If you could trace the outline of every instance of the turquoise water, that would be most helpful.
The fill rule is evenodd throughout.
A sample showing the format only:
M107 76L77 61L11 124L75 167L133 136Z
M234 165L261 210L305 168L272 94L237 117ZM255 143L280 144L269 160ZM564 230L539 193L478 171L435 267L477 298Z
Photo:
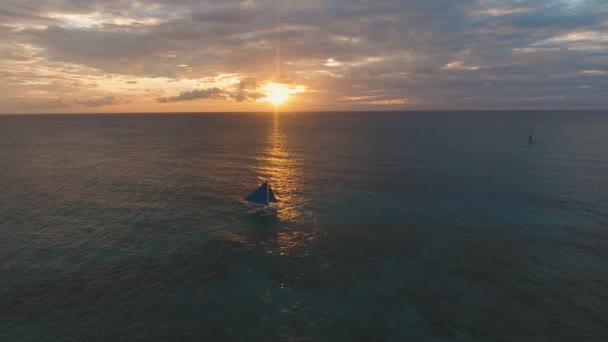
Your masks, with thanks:
M426 112L422 113L352 113L0 116L0 341L149 340L268 341L603 341L608 334L608 112ZM269 180L281 203L277 217L248 217L240 200L265 179ZM533 132L536 142L528 145L528 133Z

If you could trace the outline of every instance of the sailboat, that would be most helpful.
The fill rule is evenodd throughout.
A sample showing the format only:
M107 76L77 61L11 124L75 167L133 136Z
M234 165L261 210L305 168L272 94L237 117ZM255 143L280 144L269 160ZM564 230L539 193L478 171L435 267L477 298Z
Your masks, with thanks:
M269 215L277 211L277 207L270 204L279 202L278 201L273 192L270 186L267 181L264 181L261 186L260 186L247 196L243 199L254 208L252 210L245 212L249 214L258 213L262 213L266 215Z

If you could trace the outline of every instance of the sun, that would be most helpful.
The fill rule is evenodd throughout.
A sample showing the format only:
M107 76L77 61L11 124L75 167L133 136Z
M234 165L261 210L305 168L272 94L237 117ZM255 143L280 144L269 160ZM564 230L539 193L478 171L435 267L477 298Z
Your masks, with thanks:
M267 97L270 102L272 102L277 105L281 104L289 99L289 95L285 90L281 89L274 89L269 93L268 92Z
M291 95L299 93L304 91L306 89L302 86L290 86L285 84L277 83L268 83L259 90L266 96L259 101L267 102L271 102L278 106L284 103L290 99Z
M289 96L290 90L286 85L274 83L270 83L263 87L262 92L267 96L262 100L274 103L275 105L279 105L283 103L289 99L290 95Z

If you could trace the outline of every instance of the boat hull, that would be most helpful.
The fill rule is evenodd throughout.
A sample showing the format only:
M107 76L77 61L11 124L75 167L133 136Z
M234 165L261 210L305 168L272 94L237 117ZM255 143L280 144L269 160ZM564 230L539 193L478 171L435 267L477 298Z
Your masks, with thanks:
M254 215L259 215L264 216L269 215L276 214L278 208L269 206L264 206L266 207L260 207L252 208L249 210L245 212L245 214Z

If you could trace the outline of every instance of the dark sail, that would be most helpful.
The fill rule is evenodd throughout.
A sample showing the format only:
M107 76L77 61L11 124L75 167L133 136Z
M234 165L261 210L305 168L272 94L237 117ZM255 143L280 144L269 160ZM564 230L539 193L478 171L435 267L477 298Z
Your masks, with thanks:
M271 187L269 186L268 185L269 195L269 202L276 202L274 203L278 202L278 201L275 196Z
M247 201L254 203L263 205L267 205L271 202L278 202L275 196L267 182L265 182L250 194L243 199Z

